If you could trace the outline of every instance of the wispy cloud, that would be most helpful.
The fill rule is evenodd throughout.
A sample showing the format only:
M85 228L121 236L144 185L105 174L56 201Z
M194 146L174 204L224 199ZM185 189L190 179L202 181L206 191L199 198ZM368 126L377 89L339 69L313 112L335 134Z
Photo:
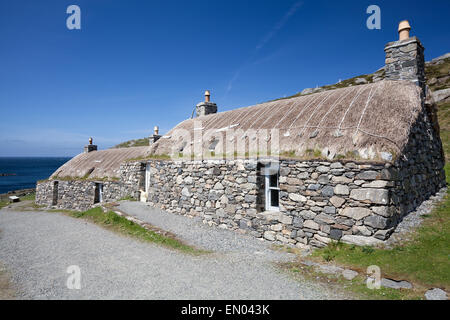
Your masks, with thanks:
M255 63L254 58L257 53L271 40L275 37L278 32L284 27L289 20L298 10L303 4L302 0L297 2L293 4L290 8L284 15L266 35L262 39L255 48L254 52L252 54L248 60L239 68L234 72L233 76L228 83L225 94L225 98L227 97L228 93L232 90L234 82L238 79L243 69L245 69L247 66ZM262 59L257 62L260 63L265 59Z
M272 30L265 35L265 36L256 47L257 52L259 50L267 44L284 26L288 21L297 11L302 5L304 3L301 1L299 1L295 3L291 7L272 29Z

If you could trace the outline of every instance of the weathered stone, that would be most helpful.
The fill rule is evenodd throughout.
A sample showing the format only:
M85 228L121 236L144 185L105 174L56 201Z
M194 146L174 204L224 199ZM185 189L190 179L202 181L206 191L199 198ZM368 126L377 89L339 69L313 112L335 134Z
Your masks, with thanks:
M307 220L305 221L304 221L303 225L306 229L307 228L314 230L319 230L319 224L318 224L312 220Z
M307 189L309 190L313 190L314 191L319 190L321 186L319 185L321 184L310 184Z
M409 282L405 281L397 281L385 278L382 278L381 281L381 286L390 288L395 289L412 289L412 285Z
M343 165L339 162L335 162L331 164L330 167L332 169L339 169L343 168Z
M316 222L322 224L331 224L335 223L335 219L333 217L326 214L322 214L322 213L318 215L314 218L315 223Z
M188 188L186 187L185 186L182 190L181 194L186 197L190 197L192 194L190 193Z
M340 197L334 196L330 198L330 201L333 206L337 208L341 207L344 203L345 201L346 200Z
M389 208L391 207L383 206L378 206L374 207L371 207L372 211L376 214L387 218L392 216L392 210Z
M426 301L427 300L448 300L447 294L444 290L437 288L433 288L435 289L428 290L425 294Z
M271 241L275 241L276 237L276 233L272 231L265 231L263 237L268 240Z
M384 204L384 205L388 204L389 199L388 196L388 190L382 189L373 189L367 188L369 189L356 189L352 190L350 194L350 198L360 201L367 201L376 204Z
M354 233L363 235L364 236L371 236L372 234L372 232L365 226L354 226L353 225L352 230L354 229ZM377 239L379 239L378 237Z
M271 230L276 231L281 231L283 228L283 224L279 223L280 224L276 224L271 226Z
M256 196L254 195L245 195L244 200L245 202L250 203L255 203L256 201Z
M331 242L331 239L327 237L321 236L317 234L314 235L314 239L315 239L323 243L327 244Z
M321 190L322 196L327 197L332 197L334 194L334 188L331 186L326 186Z
M219 182L218 182L214 185L214 189L217 190L222 190L224 189L223 185Z
M328 175L320 175L318 179L318 182L321 184L328 184L329 182L329 180Z
M324 209L324 213L329 214L335 214L336 212L336 208L331 206L325 206Z
M373 246L381 244L382 242L381 240L371 237L352 235L344 235L341 239L341 241L349 244L353 244L361 246Z
M334 194L339 195L349 195L350 192L348 186L340 184L338 184L334 189Z
M333 176L332 178L332 182L335 183L339 183L348 184L352 182L354 180L345 176Z
M378 230L374 235L375 238L382 240L386 240L390 235L393 231L395 229L391 228L390 229L384 230Z
M330 232L330 238L336 240L340 240L343 234L342 230L336 229L331 229Z
M282 224L287 225L291 225L293 221L293 217L291 216L286 215L282 214L281 214L278 219Z
M340 215L344 216L349 217L356 220L360 220L370 215L371 215L371 211L369 209L361 207L347 207L341 211L340 214Z
M386 218L376 215L372 215L364 219L364 224L372 227L378 229L384 229L387 225L388 220Z
M307 200L307 198L299 194L291 193L290 192L289 197L290 199L297 202L306 202Z
M391 184L389 181L380 180L376 180L369 183L363 184L362 187L365 188L384 188Z
M321 173L325 173L329 171L331 169L327 166L319 166L318 168L317 166L317 171Z
M352 280L357 276L358 276L358 272L348 269L345 269L342 273L342 276L346 279L351 281Z
M309 178L309 173L307 172L302 172L300 173L296 176L300 179L304 180Z
M314 218L316 215L317 214L310 210L303 210L299 213L302 218L306 220L307 219L314 219Z
M375 180L379 178L379 172L375 171L364 171L360 173L355 177L360 180Z

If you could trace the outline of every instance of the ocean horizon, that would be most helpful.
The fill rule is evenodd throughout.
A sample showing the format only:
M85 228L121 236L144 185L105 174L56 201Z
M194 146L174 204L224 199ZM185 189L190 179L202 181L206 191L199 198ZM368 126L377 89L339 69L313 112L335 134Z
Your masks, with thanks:
M47 178L62 165L72 158L70 157L0 157L0 194L6 193L10 191L32 188L36 188L36 182Z

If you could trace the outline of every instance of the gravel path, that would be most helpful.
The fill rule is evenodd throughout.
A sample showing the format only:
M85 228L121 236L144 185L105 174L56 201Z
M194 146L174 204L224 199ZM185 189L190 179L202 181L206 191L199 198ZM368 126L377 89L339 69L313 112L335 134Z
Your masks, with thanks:
M142 216L151 216L155 223L202 247L216 251L212 254L197 257L118 235L93 224L61 214L42 211L15 211L8 209L0 210L0 259L11 274L12 281L18 292L18 298L33 299L321 299L344 298L339 293L332 291L321 285L307 281L297 281L275 267L271 261L289 259L287 255L272 253L266 244L250 241L244 236L217 229L207 231L188 218L173 215L173 219L167 218L163 212L148 214L134 202L131 206L124 204L122 209L133 208ZM66 269L72 265L80 266L81 273L81 290L68 289L66 283L69 276Z
M120 202L119 210L140 220L175 234L186 243L196 247L216 252L229 253L234 253L263 256L263 259L282 261L288 261L295 257L293 254L282 253L272 250L268 242L259 240L253 237L233 231L209 226L202 223L201 217L192 218L167 212L150 206L141 202L127 202Z

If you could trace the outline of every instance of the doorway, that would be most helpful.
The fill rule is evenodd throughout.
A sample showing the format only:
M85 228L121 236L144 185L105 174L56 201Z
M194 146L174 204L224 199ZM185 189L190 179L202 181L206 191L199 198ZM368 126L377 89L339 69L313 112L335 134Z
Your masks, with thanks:
M103 184L101 183L96 183L95 186L94 203L94 204L103 202Z
M53 186L52 203L53 207L55 205L57 205L58 199L58 191L59 183L58 181L54 181Z

